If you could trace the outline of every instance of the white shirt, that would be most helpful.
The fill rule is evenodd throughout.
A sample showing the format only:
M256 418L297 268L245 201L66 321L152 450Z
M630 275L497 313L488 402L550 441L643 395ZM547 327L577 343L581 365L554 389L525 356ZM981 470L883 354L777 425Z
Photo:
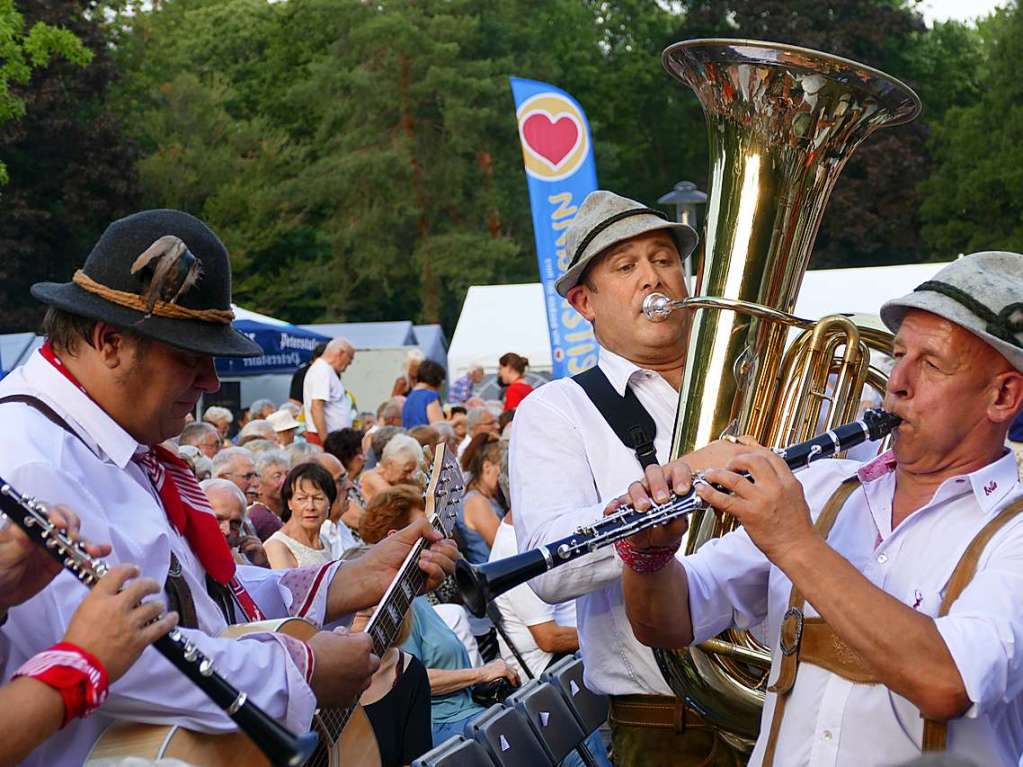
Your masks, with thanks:
M316 425L312 417L312 400L322 400L324 404L324 415L325 425L328 433L334 431L351 427L353 420L351 402L341 381L339 376L332 366L320 357L313 362L304 378L303 393L306 430L316 433ZM320 435L321 439L327 435Z
M517 408L510 449L511 508L520 552L551 543L600 518L607 503L624 493L643 473L635 453L621 442L580 386L566 377L537 388ZM625 614L620 578L622 566L611 546L558 567L532 580L529 585L547 602L556 603L575 598L586 685L597 693L672 695L657 666L652 651L636 640ZM655 446L659 463L667 463L679 394L660 374L644 369L601 347L598 365L621 396L628 383L657 425Z
M971 474L945 480L927 505L913 513L892 532L891 522L895 475L892 471L867 481L848 498L827 541L871 582L900 601L927 615L936 617L948 578L971 540L997 512L1023 495L1012 455L1008 455ZM946 616L935 622L958 668L972 705L964 717L950 722L948 749L986 767L1017 765L1023 747L1023 585L1023 515L1010 522L986 545L976 575ZM774 764L849 767L896 764L919 756L923 721L916 706L882 685L854 684L817 666L802 664L785 710ZM766 620L766 635L775 651L771 682L777 677L780 654L777 649L781 620L788 604L792 583L764 557L742 529L706 544L695 554L683 559L689 581L689 598L696 642L704 641L732 625L743 628ZM868 464L836 460L818 462L798 475L815 518L838 484L859 469L863 478L884 459ZM768 733L776 696L768 694L760 733ZM761 765L767 735L761 736L749 764ZM806 616L818 615L807 603Z
M317 703L303 673L284 646L265 634L242 640L217 639L226 626L223 614L206 592L204 570L183 537L171 529L155 489L132 458L142 447L87 396L37 353L0 382L0 397L23 392L44 400L81 436L81 440L52 423L36 410L17 402L0 405L0 475L22 493L71 507L80 517L83 537L113 545L106 563L133 562L144 575L164 584L168 573L170 553L175 553L192 593L201 630L182 630L213 662L217 670L265 710L295 731L306 731ZM214 732L229 732L236 727L226 715L154 649L147 648L137 663L112 686L106 704L92 716L74 721L35 750L23 764L44 767L81 764L102 731L116 719L139 719ZM30 657L60 640L87 590L71 574L62 572L44 591L11 611L2 632L7 642L6 659L0 659L4 682ZM288 616L291 594L280 585L286 571L239 566L237 576L268 617ZM306 616L322 623L324 603Z
M320 536L329 553L331 559L340 559L344 552L359 545L350 528L341 519L336 523L326 518L321 526Z
M503 619L504 628L510 639L535 677L539 677L554 656L538 646L528 627L545 623L554 622L561 626L576 627L575 603L571 601L556 605L549 605L538 597L525 583L510 590L495 600ZM490 562L518 554L514 526L503 521L498 528L491 549ZM502 658L525 679L527 676L502 635L497 634Z

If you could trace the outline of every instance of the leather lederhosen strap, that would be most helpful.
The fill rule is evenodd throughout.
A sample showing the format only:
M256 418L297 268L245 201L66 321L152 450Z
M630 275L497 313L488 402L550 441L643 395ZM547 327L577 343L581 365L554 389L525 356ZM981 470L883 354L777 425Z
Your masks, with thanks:
M609 722L612 726L616 724L664 729L670 729L677 733L684 732L686 725L686 706L681 699L669 696L635 694L637 695L615 695L609 697Z
M782 655L778 678L768 691L776 693L775 706L762 766L772 767L787 699L796 679L799 664L804 662L818 666L856 683L881 684L881 680L866 659L839 637L822 618L803 618L805 598L794 585L790 594L789 607L782 622L780 644ZM985 525L969 544L950 578L937 617L946 616L952 605L974 577L979 560L988 542L1005 524L1023 511L1023 499L1004 509ZM826 539L832 528L839 512L849 497L861 484L855 477L844 482L829 499L817 520L816 529ZM924 718L922 751L945 751L947 739L947 723Z

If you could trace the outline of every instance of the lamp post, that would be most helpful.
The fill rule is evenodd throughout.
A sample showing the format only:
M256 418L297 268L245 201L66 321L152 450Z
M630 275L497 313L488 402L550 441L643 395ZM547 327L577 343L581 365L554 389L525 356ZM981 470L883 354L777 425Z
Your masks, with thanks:
M658 199L659 204L672 206L675 210L675 220L688 225L698 231L697 220L697 206L707 203L707 195L698 188L695 183L688 181L680 181L674 185L672 190ZM688 279L693 275L691 256L687 256L685 263L685 272Z

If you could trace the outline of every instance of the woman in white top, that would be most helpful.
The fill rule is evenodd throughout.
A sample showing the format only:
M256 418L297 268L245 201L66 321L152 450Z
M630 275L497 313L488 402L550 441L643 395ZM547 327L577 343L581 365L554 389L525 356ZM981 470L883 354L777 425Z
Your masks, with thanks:
M284 507L282 516L283 526L265 541L264 547L271 568L278 569L327 564L331 559L330 552L321 539L320 531L336 498L337 487L330 473L317 463L302 463L292 469L285 480L281 491Z

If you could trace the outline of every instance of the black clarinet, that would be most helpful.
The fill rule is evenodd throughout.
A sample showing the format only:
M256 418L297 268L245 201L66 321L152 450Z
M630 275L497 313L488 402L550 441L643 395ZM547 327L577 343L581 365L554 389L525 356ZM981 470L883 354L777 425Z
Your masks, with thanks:
M215 671L212 662L176 628L154 642L154 646L163 656L196 685L234 721L275 767L301 767L312 753L319 739L315 731L296 736L266 713ZM10 519L85 585L90 588L110 570L105 563L89 555L81 544L68 538L66 534L49 522L46 505L33 498L23 496L0 477L0 515Z
M639 511L628 505L589 525L578 528L572 535L518 555L480 565L472 565L460 559L456 565L455 578L466 606L477 618L485 615L487 603L509 590L549 570L645 530L668 523L707 506L691 489L686 495L672 497L663 504L655 504L647 511ZM899 423L901 418L882 410L866 410L860 420L843 425L807 441L776 451L792 470L803 468L815 460L832 456L869 440L884 439ZM694 487L706 481L698 473L693 480Z

